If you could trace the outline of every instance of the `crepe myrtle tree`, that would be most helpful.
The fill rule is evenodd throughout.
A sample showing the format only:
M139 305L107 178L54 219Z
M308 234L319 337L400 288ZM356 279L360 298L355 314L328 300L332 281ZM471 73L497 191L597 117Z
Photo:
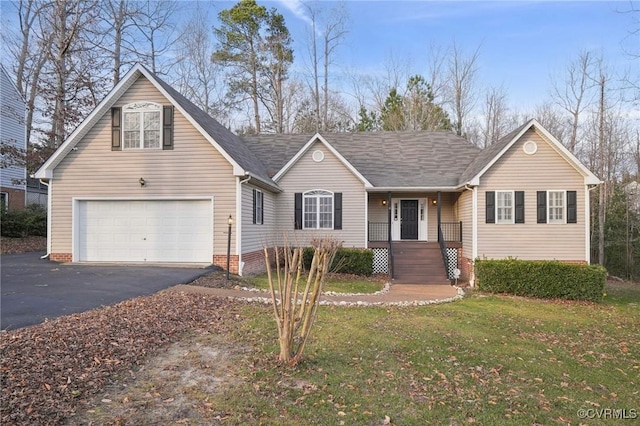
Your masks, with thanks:
M264 254L267 267L267 273L274 315L278 330L280 352L277 360L283 363L295 364L300 361L313 324L315 320L323 286L336 253L340 246L340 242L328 237L312 239L311 243L314 253L307 277L302 277L304 247L292 247L286 238L283 246L274 249L264 248ZM270 251L274 253L275 275L272 267Z

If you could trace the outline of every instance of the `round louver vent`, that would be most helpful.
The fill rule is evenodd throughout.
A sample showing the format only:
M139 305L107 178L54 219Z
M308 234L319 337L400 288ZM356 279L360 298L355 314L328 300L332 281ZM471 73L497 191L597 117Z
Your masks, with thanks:
M312 155L312 157L315 162L319 162L323 161L324 157L324 153L323 152L319 150L315 150Z
M537 151L537 145L535 142L531 141L527 141L523 146L523 149L526 154L531 155L535 154Z

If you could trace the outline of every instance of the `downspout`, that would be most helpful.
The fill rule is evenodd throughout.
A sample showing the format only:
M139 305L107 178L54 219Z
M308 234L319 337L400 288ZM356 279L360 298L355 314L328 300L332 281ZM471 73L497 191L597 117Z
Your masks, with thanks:
M236 198L236 250L238 257L238 275L242 276L243 265L242 258L241 246L242 242L242 231L241 233L242 225L242 185L250 181L251 177L248 172L245 172L245 176L244 180L238 177L238 182Z
M51 252L51 210L52 212L51 205L51 199L52 201L51 193L51 189L50 184L39 178L39 182L44 185L48 188L47 207L47 251L45 255L40 257L42 259L46 259L50 256Z
M599 185L592 185L590 188L587 183L585 194L585 245L585 261L590 265L591 255L591 229L590 194L592 190L596 189Z
M472 257L471 262L474 262L477 257L477 194L476 187L465 183L464 188L465 190L472 191L472 224L471 222L472 240L471 244L472 246ZM473 266L471 272L469 279L469 283L471 287L475 287L475 272ZM462 234L461 237L462 240Z
M392 241L392 228L391 230L392 222L392 205L391 200L392 202L391 192L388 192L387 200L388 212L388 235L389 255L390 277L392 280L394 277L394 259Z

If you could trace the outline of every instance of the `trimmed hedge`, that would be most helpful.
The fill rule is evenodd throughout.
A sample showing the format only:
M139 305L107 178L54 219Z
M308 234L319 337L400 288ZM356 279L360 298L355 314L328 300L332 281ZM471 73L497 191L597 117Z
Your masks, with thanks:
M364 275L368 276L373 274L373 251L368 249L344 248L339 248L331 266L331 272L336 272L359 275ZM305 247L303 254L303 265L306 270L309 270L313 257L314 251L312 247Z
M19 238L30 236L47 236L47 211L42 207L35 204L31 204L22 210L2 211L0 218L1 223L0 232L2 237Z
M530 261L513 259L483 260L477 259L475 263L475 270L478 287L481 290L493 293L506 293L515 295L542 298L558 298L570 300L585 300L597 302L602 300L606 277L606 269L600 265L571 264L558 261Z

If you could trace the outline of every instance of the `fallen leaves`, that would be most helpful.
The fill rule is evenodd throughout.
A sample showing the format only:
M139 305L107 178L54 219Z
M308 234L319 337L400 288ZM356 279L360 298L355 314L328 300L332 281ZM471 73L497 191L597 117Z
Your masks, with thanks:
M21 238L11 238L3 237L0 241L0 254L11 254L31 252L42 251L46 251L47 243L46 237L32 236Z
M155 295L128 300L117 305L59 318L42 324L0 334L0 380L2 384L0 394L0 421L3 425L16 424L49 424L62 422L86 404L88 399L99 392L119 375L129 373L144 362L146 357L171 342L179 340L186 331L200 326L211 330L222 329L230 321L221 321L222 317L235 323L240 317L234 309L239 305L215 297L173 292L164 292Z

